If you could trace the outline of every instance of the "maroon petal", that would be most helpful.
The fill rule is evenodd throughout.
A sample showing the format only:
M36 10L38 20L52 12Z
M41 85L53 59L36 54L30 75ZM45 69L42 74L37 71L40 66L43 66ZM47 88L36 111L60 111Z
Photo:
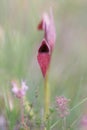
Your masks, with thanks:
M47 13L44 13L42 18L39 24L38 25L38 30L44 30L44 33L47 28L48 28L50 21L50 19Z
M38 30L43 30L43 20L39 23L38 28Z
M42 41L38 51L38 55L37 58L39 64L43 75L45 77L49 67L51 57L51 53L50 48L46 40L44 38L43 41Z

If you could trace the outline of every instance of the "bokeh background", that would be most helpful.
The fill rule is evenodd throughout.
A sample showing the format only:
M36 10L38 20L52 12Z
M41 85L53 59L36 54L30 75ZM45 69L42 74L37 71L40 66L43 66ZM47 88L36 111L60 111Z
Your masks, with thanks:
M37 29L38 22L39 22L44 12L49 12L50 7L52 7L53 11L57 37L55 46L52 58L49 76L49 82L51 90L51 104L55 106L55 97L62 95L67 97L70 101L70 109L87 96L87 0L36 0L38 1L32 0L33 1L27 0L0 0L0 114L5 113L6 109L9 108L9 103L13 107L15 106L15 102L11 94L11 80L19 80L17 81L25 80L29 86L29 90L27 94L28 99L32 102L34 102L36 92L38 95L38 99L37 108L40 109L43 105L43 79L41 71L37 62L37 51L41 41L43 37L43 32L39 32ZM69 122L72 122L79 117L80 114L87 114L87 103L85 103L76 110L71 114L71 118L69 118ZM79 126L78 125L74 127L74 130L80 129ZM56 129L57 130L58 125ZM8 119L9 120L10 116ZM5 129L0 129L3 130Z

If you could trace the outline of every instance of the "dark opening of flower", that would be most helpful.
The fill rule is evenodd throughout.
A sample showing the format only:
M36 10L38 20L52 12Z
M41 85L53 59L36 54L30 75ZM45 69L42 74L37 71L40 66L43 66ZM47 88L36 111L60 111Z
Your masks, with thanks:
M40 52L38 53L49 53L49 48L47 44L46 40L43 40L41 45L38 51Z

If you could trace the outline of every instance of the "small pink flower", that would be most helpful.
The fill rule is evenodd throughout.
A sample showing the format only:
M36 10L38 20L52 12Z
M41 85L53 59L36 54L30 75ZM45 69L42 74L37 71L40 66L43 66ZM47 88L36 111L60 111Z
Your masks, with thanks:
M84 115L81 120L81 126L86 126L87 128L87 115Z
M58 97L56 97L56 99L57 109L60 117L63 118L68 115L69 115L69 112L68 103L70 100L62 96Z
M51 9L50 14L49 16L47 13L44 13L42 19L39 24L38 27L39 30L44 30L44 37L47 41L51 48L52 51L55 44L56 38L56 34L54 22L52 10Z
M28 89L28 87L24 81L21 82L21 87L20 89L16 81L13 81L11 82L12 86L12 91L15 95L17 98L23 98L21 97L25 96L26 92Z

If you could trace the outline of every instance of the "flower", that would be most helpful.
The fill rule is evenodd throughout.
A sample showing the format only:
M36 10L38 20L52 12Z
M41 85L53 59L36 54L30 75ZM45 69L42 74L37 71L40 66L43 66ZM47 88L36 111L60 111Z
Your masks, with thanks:
M86 115L82 115L84 116L81 118L81 126L87 127L87 114Z
M70 100L62 96L58 96L60 97L56 97L57 110L59 114L60 117L63 118L68 115L69 115L69 112L68 103Z
M51 55L50 57L50 49L49 45L45 39L43 39L39 48L38 53L38 57L37 55L38 62L40 66L43 76L45 77L46 74L49 67Z
M47 13L44 13L42 19L39 24L38 27L39 30L44 30L44 37L39 47L38 52L37 59L41 69L43 76L44 77L46 76L50 63L52 53L55 42L56 36L54 22L52 12L50 12L50 16L49 17Z
M56 34L54 22L52 10L50 10L50 14L49 17L47 13L44 13L42 19L39 24L38 27L39 30L44 30L44 37L50 46L52 51L55 44L56 38Z
M15 95L17 98L23 98L21 97L25 96L26 92L28 89L28 87L24 81L21 82L21 87L20 89L16 81L13 81L11 82L12 86L12 91Z

